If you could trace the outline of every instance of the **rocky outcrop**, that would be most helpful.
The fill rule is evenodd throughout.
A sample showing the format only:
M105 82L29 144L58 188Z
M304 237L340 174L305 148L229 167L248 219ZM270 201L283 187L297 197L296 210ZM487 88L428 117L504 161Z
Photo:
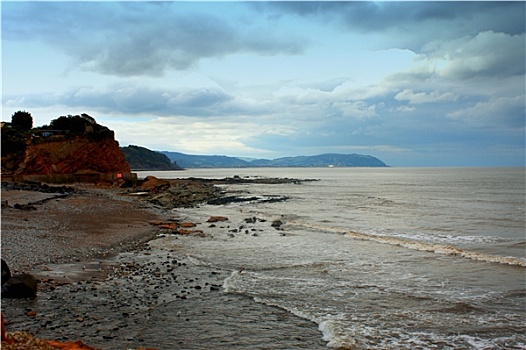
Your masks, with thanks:
M96 172L101 173L126 173L130 172L130 167L126 161L117 141L116 142L110 134L108 137L97 140L92 139L84 135L79 135L74 137L58 140L49 140L49 142L39 142L28 145L25 158L16 171L14 175L39 175L62 174L70 174Z
M36 297L37 293L37 281L33 275L26 273L16 274L11 276L10 270L6 262L2 258L1 262L2 268L2 279L1 298L32 298Z
M1 260L1 283L2 285L8 281L12 276L9 268L6 262L2 259Z
M153 176L147 176L140 184L140 188L144 190L151 191L160 191L165 188L169 188L170 186L169 182L166 180L159 179Z
M158 179L152 176L148 176L139 186L143 190L149 191L148 201L156 205L170 209L180 207L190 207L198 205L209 200L218 198L221 194L221 190L212 184L199 181L187 180L168 180Z

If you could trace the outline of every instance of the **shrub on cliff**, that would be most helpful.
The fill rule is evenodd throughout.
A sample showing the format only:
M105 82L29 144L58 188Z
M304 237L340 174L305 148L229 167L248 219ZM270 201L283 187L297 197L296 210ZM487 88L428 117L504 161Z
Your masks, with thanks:
M31 113L30 113L26 111L17 111L12 115L11 124L12 128L19 130L21 130L28 131L32 129L33 125L33 119Z
M106 127L96 123L95 119L84 113L80 115L74 115L62 116L56 119L52 120L48 128L50 130L60 130L65 131L72 135L76 135L83 134L94 140L100 140L109 137L114 137L114 132Z

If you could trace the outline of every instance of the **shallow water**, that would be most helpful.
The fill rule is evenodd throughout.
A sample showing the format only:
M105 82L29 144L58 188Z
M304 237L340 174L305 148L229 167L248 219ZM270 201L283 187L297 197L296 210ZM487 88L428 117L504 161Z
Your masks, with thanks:
M153 175L160 177L197 177L254 176L316 178L321 180L300 185L236 185L224 187L230 191L244 191L254 195L286 195L292 197L289 201L278 203L250 203L176 211L180 215L199 217L203 223L208 215L224 215L230 217L229 226L212 228L202 225L209 238L177 240L178 247L201 263L220 267L234 272L223 282L226 292L248 296L261 303L276 306L318 324L328 345L332 347L367 349L521 349L526 347L525 232L524 197L524 169L342 169L327 169L207 169ZM285 221L284 231L273 230L267 223L276 219ZM254 217L265 220L248 226L243 219ZM162 244L171 245L169 238Z

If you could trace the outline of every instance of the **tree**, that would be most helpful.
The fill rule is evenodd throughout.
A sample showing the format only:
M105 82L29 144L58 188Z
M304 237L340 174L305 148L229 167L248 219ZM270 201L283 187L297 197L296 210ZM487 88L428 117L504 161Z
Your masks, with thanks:
M11 122L12 128L22 130L28 131L32 129L33 125L33 119L31 113L30 113L26 111L17 111L12 115L12 119Z
M77 135L82 134L86 135L93 140L100 140L109 137L114 137L113 131L104 126L97 124L94 118L86 114L80 115L72 115L62 116L50 122L49 129L54 130L62 130L67 131L69 135Z

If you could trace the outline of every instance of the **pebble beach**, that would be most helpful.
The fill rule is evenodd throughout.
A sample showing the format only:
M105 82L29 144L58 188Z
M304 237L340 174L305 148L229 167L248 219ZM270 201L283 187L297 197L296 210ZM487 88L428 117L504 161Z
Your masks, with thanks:
M174 217L174 211L164 208L118 190L79 186L71 193L50 193L2 188L2 257L9 265L12 272L29 272L39 279L37 299L2 299L2 313L5 319L7 332L26 331L38 338L65 341L81 340L85 344L98 349L257 349L326 348L316 324L295 316L281 309L257 303L249 297L223 292L223 282L233 272L196 263L176 244L164 249L155 240L172 233L162 228L161 222L190 221L189 217ZM183 239L203 239L203 232L189 230ZM268 222L268 230L273 230Z

